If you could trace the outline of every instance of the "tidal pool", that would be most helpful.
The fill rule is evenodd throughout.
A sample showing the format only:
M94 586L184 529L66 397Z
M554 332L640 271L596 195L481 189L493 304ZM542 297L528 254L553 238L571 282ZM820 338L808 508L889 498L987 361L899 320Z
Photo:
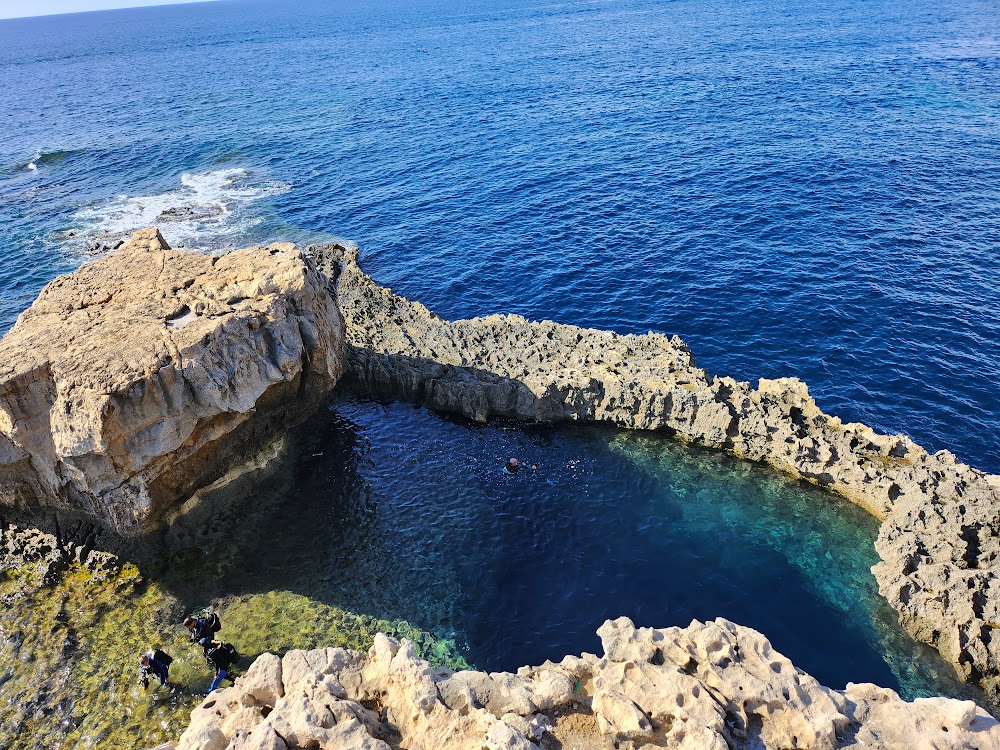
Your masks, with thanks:
M720 617L760 630L799 667L834 689L865 680L896 689L906 698L935 694L971 698L992 711L981 692L960 683L936 652L909 639L877 592L872 575L876 521L843 499L726 455L684 446L666 436L587 426L475 425L405 404L362 402L340 397L291 434L285 450L235 509L213 513L205 536L215 542L172 558L161 572L127 570L105 582L74 569L51 589L31 585L29 570L8 571L0 577L0 747L148 748L179 736L212 679L198 648L188 643L179 619L208 605L221 612L224 637L244 654L243 669L261 652L332 645L366 649L378 630L413 639L424 656L443 666L506 670L601 648L595 631L606 618L626 615L642 626L664 627ZM136 686L138 654L156 645L172 654L175 692ZM512 476L503 467L509 457L518 457L523 468Z
M483 670L506 670L600 648L595 632L605 618L627 615L642 626L663 627L722 617L763 631L775 647L827 686L843 689L847 682L869 681L899 690L906 698L935 694L983 698L958 680L936 652L911 640L898 625L894 611L880 598L870 568L878 559L873 547L878 523L861 509L829 493L723 454L686 447L664 435L586 426L475 425L405 404L361 402L339 399L297 431L282 495L258 521L259 534L250 536L237 560L212 586L211 597L286 589L329 605L391 621L401 620L456 644L470 663ZM523 468L512 476L503 468L508 457L517 457Z

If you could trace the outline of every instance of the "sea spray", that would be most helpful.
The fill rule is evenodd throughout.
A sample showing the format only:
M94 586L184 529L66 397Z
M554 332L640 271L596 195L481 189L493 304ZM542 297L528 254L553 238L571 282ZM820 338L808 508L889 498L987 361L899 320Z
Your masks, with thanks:
M72 252L100 251L119 242L138 229L157 225L173 247L183 247L192 244L203 251L230 247L266 218L257 203L291 190L289 183L272 180L243 167L198 172L186 172L180 176L180 187L159 193L143 195L120 194L80 209L73 215L73 227L62 232L58 238L63 249Z

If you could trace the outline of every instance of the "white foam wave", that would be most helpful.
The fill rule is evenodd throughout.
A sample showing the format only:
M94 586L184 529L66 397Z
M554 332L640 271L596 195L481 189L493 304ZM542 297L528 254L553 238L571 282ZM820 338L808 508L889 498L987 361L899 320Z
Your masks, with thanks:
M166 240L173 246L186 246L207 249L218 249L243 240L250 230L265 218L255 211L253 204L265 198L287 192L291 185L271 180L263 180L244 169L225 169L198 173L186 173L181 176L179 188L157 194L136 196L119 195L82 209L74 215L75 228L62 234L63 245L78 252L101 253L140 228L158 226Z
M27 164L26 169L30 171L36 171L37 169L37 165L32 161Z

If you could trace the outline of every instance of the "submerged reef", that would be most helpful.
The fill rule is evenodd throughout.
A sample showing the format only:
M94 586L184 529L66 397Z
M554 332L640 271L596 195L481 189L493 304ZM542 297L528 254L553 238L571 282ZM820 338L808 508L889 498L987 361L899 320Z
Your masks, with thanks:
M681 339L660 334L626 335L503 314L451 322L375 283L360 267L355 245L333 245L309 250L330 280L345 322L348 350L347 384L364 394L399 397L481 421L495 416L537 421L600 421L632 429L664 430L687 442L727 451L821 486L852 500L883 521L876 546L882 561L873 569L881 593L899 613L903 625L914 637L937 648L965 679L980 683L995 700L1000 693L1000 477L972 469L945 450L932 455L903 435L880 435L864 424L846 423L821 411L802 382L794 378L760 381L757 385L711 375L699 367Z
M454 669L468 668L454 645L401 621L377 619L287 591L245 592L208 601L187 599L181 592L190 588L189 579L207 576L207 571L186 567L167 576L147 577L136 566L103 553L90 553L85 564L51 557L57 539L36 531L7 528L0 550L0 602L5 610L0 625L0 747L10 750L45 748L120 748L130 750L176 739L183 732L211 679L200 648L189 642L181 617L208 604L222 617L224 637L237 641L246 666L266 650L277 653L326 645L366 650L381 631L412 640L420 654L437 665ZM156 687L144 692L137 683L139 655L155 645L173 656L170 674L173 690Z

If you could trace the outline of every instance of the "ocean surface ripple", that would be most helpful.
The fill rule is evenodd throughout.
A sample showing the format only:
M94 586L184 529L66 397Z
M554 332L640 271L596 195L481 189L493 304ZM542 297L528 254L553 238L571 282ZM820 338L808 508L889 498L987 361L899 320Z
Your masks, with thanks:
M1000 14L991 0L749 0L339 1L228 0L220 2L0 22L0 332L9 327L47 281L113 246L132 229L157 223L172 244L218 250L259 242L356 239L374 279L450 318L505 312L627 332L659 331L681 335L707 370L744 379L798 375L828 413L908 435L931 450L947 448L978 468L1000 473ZM807 532L811 516L784 485L727 484L696 460L639 436L555 436L552 460L567 468L577 454L598 456L576 476L568 468L539 494L529 484L493 487L493 451L536 449L524 435L476 447L476 433L392 407L393 423L415 437L398 450L425 450L437 473L418 472L392 453L363 477L382 499L388 532L373 534L349 587L389 565L409 587L393 613L462 633L476 662L506 666L587 646L598 617L626 611L653 625L684 624L669 617L725 615L760 627L822 678L870 677L920 692L937 679L906 674L910 644L879 608L867 570L873 527L853 536L851 514L816 517L836 530ZM767 611L767 571L780 570L810 608L800 622ZM422 563L386 542L408 513L416 520L398 533L428 554L426 575L461 569L460 580L420 584ZM853 634L825 653L806 633L839 638L839 611L850 611L856 638L876 654L841 663ZM347 406L342 418L380 440L376 407ZM532 543L505 559L489 547L519 527ZM553 600L530 576L559 565L562 596ZM656 598L656 575L667 568L686 571ZM482 547L462 563L455 539ZM540 498L527 522L516 506ZM617 523L608 508L638 508ZM607 567L597 556L613 536ZM440 511L441 540L428 533ZM834 558L855 549L840 573ZM549 526L561 523L567 548ZM576 497L587 486L599 502ZM474 467L463 451L481 451Z
M46 281L131 227L158 222L171 242L216 248L275 238L310 241L339 236L360 241L373 276L451 318L500 311L626 331L658 330L682 335L708 370L745 379L794 375L807 381L825 410L890 431L903 431L934 451L946 447L977 467L1000 472L1000 365L998 248L1000 244L1000 16L991 2L921 0L819 3L568 0L542 3L309 2L231 2L0 22L0 326L6 328ZM192 180L208 184L214 196L188 189Z

